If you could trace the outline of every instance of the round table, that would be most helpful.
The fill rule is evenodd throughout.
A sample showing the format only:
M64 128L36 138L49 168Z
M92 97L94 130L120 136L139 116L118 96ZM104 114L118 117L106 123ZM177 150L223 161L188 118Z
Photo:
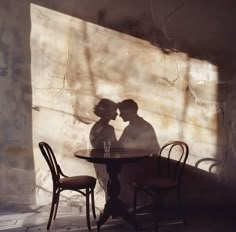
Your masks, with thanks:
M129 213L123 202L119 199L120 189L120 183L118 177L118 175L121 170L121 166L126 163L135 162L149 157L153 154L147 151L132 149L111 149L110 153L105 153L103 149L88 149L84 150L80 150L76 151L74 155L78 158L84 159L92 163L97 163L106 165L106 170L108 174L109 178L107 185L107 194L109 197L105 205L103 212L100 216L99 220L97 222L97 230L100 231L100 227L105 223L111 215L113 219L118 216L122 217L125 221L131 224L136 228L136 223L133 215Z

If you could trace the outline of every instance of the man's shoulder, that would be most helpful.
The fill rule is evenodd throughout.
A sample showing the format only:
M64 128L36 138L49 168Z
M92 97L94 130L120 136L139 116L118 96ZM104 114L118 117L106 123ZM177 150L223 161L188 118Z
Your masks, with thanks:
M141 123L139 124L143 125L141 126L145 128L149 128L153 129L153 127L149 122L145 120L141 117L140 116L140 121Z

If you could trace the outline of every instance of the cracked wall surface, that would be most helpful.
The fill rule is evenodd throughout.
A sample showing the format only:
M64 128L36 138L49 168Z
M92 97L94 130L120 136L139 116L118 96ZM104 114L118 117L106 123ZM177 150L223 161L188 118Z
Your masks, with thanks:
M131 1L112 2L100 1L83 3L78 1L40 1L31 1L28 11L30 29L26 30L23 24L12 22L12 25L1 23L15 36L11 28L15 28L28 38L28 54L21 52L20 57L30 57L30 66L21 63L19 73L30 68L30 74L25 75L28 80L20 78L19 89L15 87L16 79L10 82L13 87L7 91L7 83L14 75L8 72L13 70L11 54L8 49L14 42L0 39L0 81L3 82L0 102L8 112L16 112L12 109L18 105L18 112L28 112L28 118L32 114L32 132L27 132L28 137L32 138L31 145L35 150L29 158L25 150L17 149L23 159L17 159L17 164L22 173L27 172L30 164L34 163L36 178L32 192L35 190L37 203L50 202L51 181L50 174L38 148L38 141L47 141L53 148L65 172L70 175L81 174L96 175L93 165L74 158L73 154L76 149L90 148L89 133L97 118L93 112L93 108L100 98L105 97L117 102L127 98L133 98L139 104L139 114L154 127L160 145L172 139L187 141L190 148L190 156L187 162L189 166L189 174L186 179L185 186L186 197L190 199L201 198L202 192L217 193L216 201L221 200L224 192L231 191L227 188L236 180L235 165L235 148L234 144L235 132L234 114L235 108L235 69L234 60L235 48L230 44L235 35L230 25L226 26L232 16L230 3L217 3L214 7L207 1L142 1L138 1L135 8ZM15 125L2 134L5 139L1 141L3 156L6 161L4 168L8 168L15 158L16 151L10 146L15 147L18 143L6 141L6 132L21 141L23 132L16 129L21 125L27 127L27 120L20 113L20 122L14 117L10 118L3 112L0 116L4 128L11 124ZM126 124L118 117L113 123L118 139ZM102 206L104 201L104 190L98 185L96 191L97 202ZM204 177L205 186L190 186L195 177L197 181ZM32 97L32 106L28 106L27 111L22 108L28 96ZM1 3L1 10L5 13L6 7L13 8L13 0L10 5ZM216 184L207 189L213 172ZM63 196L66 201L73 201L74 196L70 193ZM5 182L7 174L1 171L1 179ZM7 189L2 189L2 199L6 198ZM224 189L217 187L219 183L228 186ZM23 181L12 178L13 184ZM32 96L30 91L27 86L32 86ZM27 183L33 181L24 177ZM18 96L17 101L10 96Z

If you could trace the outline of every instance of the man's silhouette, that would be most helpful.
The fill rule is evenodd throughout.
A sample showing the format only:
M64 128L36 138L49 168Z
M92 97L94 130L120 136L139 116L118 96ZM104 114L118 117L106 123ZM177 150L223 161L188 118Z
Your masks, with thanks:
M127 99L118 104L118 107L120 112L120 116L125 122L129 120L129 124L124 130L119 141L119 143L120 147L127 148L132 148L145 150L150 151L156 154L159 150L159 145L156 136L155 132L151 124L146 121L141 117L137 114L138 108L138 106L136 102L131 99Z
M128 148L144 150L148 151L155 154L158 154L160 148L157 140L155 132L151 124L146 121L138 115L138 106L136 102L131 99L128 99L123 101L118 104L118 108L120 112L120 116L125 122L128 121L129 125L125 128L122 134L118 143L120 147L124 148ZM132 183L134 179L139 180L145 177L151 176L155 174L156 169L154 160L155 159L151 158L135 163L123 165L123 169L120 176L122 184L121 189L121 197L123 201L130 205L131 205L133 198L133 188ZM139 200L146 203L147 199L144 198Z

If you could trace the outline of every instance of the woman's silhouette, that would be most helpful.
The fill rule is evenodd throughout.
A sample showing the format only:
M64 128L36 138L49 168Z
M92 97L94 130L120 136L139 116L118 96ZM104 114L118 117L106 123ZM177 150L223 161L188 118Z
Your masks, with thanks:
M93 148L98 148L103 149L103 145L106 140L106 142L110 141L111 147L111 148L116 146L117 145L117 141L114 130L113 126L109 125L109 121L111 120L115 120L117 115L117 104L114 102L108 99L102 98L99 102L94 108L94 114L101 118L95 123L90 132L90 141Z
M93 148L99 149L103 149L104 147L104 142L110 142L110 147L116 147L117 145L117 140L115 134L115 132L113 126L109 125L110 120L115 120L117 115L117 104L114 102L108 99L102 98L94 108L94 114L101 118L93 125L93 126L90 132L90 141ZM94 164L95 170L97 177L99 183L103 190L106 190L107 180L108 180L107 175L105 168L105 166L100 164Z

